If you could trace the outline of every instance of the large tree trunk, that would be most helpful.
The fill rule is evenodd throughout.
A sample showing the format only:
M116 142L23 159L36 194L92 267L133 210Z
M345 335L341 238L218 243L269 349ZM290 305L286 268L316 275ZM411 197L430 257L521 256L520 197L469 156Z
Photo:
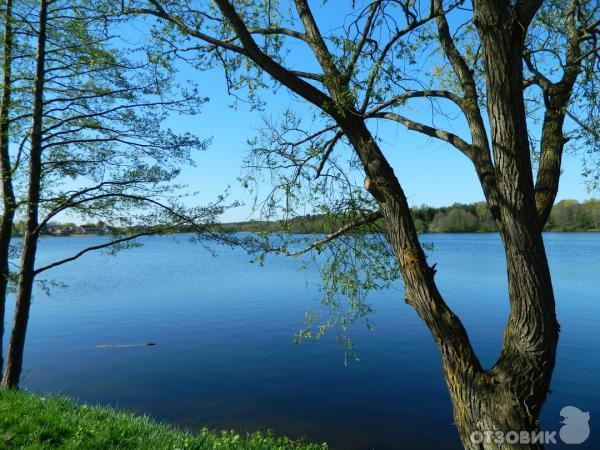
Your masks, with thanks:
M483 370L469 342L468 336L463 326L444 301L434 282L434 271L428 265L417 235L405 195L393 172L368 130L358 119L344 126L344 130L361 157L367 176L366 187L380 203L386 223L388 234L400 266L405 287L407 303L411 304L432 333L441 355L444 373L453 405L455 420L463 445L468 449L540 448L541 444L478 443L471 440L472 433L489 431L538 433L537 418L547 393L554 365L558 328L555 317L552 288L545 252L534 209L524 216L519 208L503 215L508 218L501 231L506 253L511 313L505 332L504 346L497 364L489 371ZM533 205L533 195L531 190L530 200Z
M3 343L6 299L9 276L9 252L16 205L12 182L12 177L9 150L9 115L11 91L12 49L12 0L7 0L5 4L4 19L5 29L3 35L3 86L0 107L0 170L3 213L0 225L0 373L3 367Z
M528 442L532 435L540 432L537 420L548 391L555 362L558 329L554 309L553 292L547 263L540 235L532 241L519 232L509 235L502 232L506 252L511 310L505 330L503 347L496 365L489 371L472 376L461 374L457 377L446 374L446 379L451 394L455 419L463 444L468 449L507 449L542 448L541 442ZM508 432L526 432L526 437L515 443L497 441L479 442L471 438L474 432L484 432L501 431L505 439Z
M26 332L29 319L32 291L34 279L33 265L35 261L35 255L37 244L37 238L32 238L25 241L23 250L22 263L22 268L20 272L16 306L13 323L6 360L6 364L2 380L2 388L17 388L19 383L22 367L25 343Z
M456 47L444 15L436 19L441 44L465 92L464 110L471 130L476 157L471 158L479 176L487 201L501 233L506 257L511 311L505 331L503 350L495 367L485 373L466 371L455 373L444 367L458 429L465 448L539 448L540 444L523 445L493 442L476 443L470 439L473 432L500 431L533 432L537 431L537 417L545 399L554 366L558 333L550 275L540 231L547 218L557 190L562 150L562 119L558 115L545 118L542 158L535 192L533 184L523 94L522 66L523 42L527 27L540 4L538 0L520 4L516 10L511 10L509 5L489 0L475 0L475 21L482 42L486 71L488 111L495 165L488 157L490 149L477 104L477 91L472 74ZM558 106L565 107L566 94L559 98ZM441 9L441 2L436 1L437 9ZM480 174L489 174L488 181Z
M3 365L3 343L6 301L9 278L9 252L13 222L14 218L14 212L7 210L6 205L0 226L0 372L2 371Z
M45 73L45 60L46 28L48 4L47 0L41 0L40 4L38 46L36 61L36 74L34 92L34 101L29 168L29 181L27 205L27 220L22 253L15 312L12 331L7 354L6 365L2 380L2 388L18 388L22 367L26 333L29 317L33 284L35 275L35 260L39 233L38 226L38 215L41 179L42 127L43 109L43 100Z
M484 373L472 374L450 374L445 370L446 377L453 404L455 420L464 446L468 449L536 449L544 447L540 441L531 440L533 435L539 438L538 417L548 391L555 362L558 328L554 311L553 293L543 247L536 242L528 242L520 234L505 238L511 305L511 311L505 331L503 347L498 361L492 369ZM504 438L509 438L508 432L524 433L525 437L519 437L520 442L504 442L493 439L480 442L481 436L472 433L484 433L499 430Z

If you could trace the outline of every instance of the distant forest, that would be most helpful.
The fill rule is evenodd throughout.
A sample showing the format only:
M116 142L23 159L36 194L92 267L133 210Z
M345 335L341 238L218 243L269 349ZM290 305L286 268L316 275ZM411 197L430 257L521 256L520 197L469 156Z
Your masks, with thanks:
M496 231L495 225L485 202L470 204L456 204L446 207L416 206L411 209L418 232L422 233L451 232L491 232ZM330 216L308 214L285 221L250 221L219 224L215 226L217 232L278 232L283 231L301 234L333 232L339 225L340 221ZM575 200L563 200L554 206L544 231L600 231L600 199L592 199L581 203ZM42 234L47 235L62 236L87 234L92 235L120 233L121 230L110 227L102 222L94 224L77 225L73 223L51 223L43 229ZM22 235L24 223L16 222L13 230L15 235ZM180 232L193 231L181 227Z
M427 206L413 207L412 212L419 232L485 232L496 231L496 227L485 202L480 202L473 204L455 204L449 207L434 208ZM575 200L564 200L554 205L551 212L550 217L544 229L546 231L600 231L600 200L593 199L581 203Z
M432 207L425 205L413 207L412 212L417 230L422 233L433 232L490 232L497 231L494 222L485 202L480 202L472 204L456 204L446 207ZM600 200L592 199L581 203L575 200L563 200L554 206L544 231L600 231ZM223 224L219 226L220 231L239 232L286 231L294 233L319 233L332 231L332 220L321 215L307 215L292 219L286 222L251 221Z

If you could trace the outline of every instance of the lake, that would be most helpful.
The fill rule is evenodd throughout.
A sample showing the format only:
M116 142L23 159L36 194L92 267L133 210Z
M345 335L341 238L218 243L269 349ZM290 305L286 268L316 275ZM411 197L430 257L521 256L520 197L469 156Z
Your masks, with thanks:
M331 335L315 343L294 344L294 333L303 326L304 313L318 301L318 266L299 271L297 261L284 257L269 257L264 267L249 263L248 256L238 249L217 248L217 257L182 236L145 238L143 247L127 250L115 256L88 254L76 262L45 273L43 278L67 283L68 288L52 288L50 297L37 288L30 317L22 386L37 393L62 393L83 402L109 404L187 428L233 428L241 432L270 428L281 434L329 443L332 449L461 449L453 422L450 403L434 341L412 308L404 303L401 284L369 297L375 311L371 318L375 330L370 332L360 323L351 332L361 362L350 361L345 367L343 351ZM592 433L586 444L570 448L585 449L600 448L600 309L600 233L548 233L544 236L553 275L561 333L552 390L542 411L542 429L559 430L559 409L569 404L590 412ZM435 244L428 260L438 263L436 279L446 300L463 321L483 365L490 368L498 356L508 308L504 259L499 236L491 234L438 234L422 236L422 241ZM39 265L68 255L106 238L92 237L41 238ZM154 347L95 348L107 344L134 344L156 342Z

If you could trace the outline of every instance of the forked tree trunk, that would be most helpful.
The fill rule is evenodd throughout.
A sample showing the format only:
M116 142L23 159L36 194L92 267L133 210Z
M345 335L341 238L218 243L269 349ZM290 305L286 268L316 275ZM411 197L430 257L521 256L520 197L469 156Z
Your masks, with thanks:
M468 449L535 449L542 448L538 419L541 408L548 392L555 361L558 331L554 308L553 294L547 263L543 249L536 242L526 242L522 236L512 236L521 242L514 242L504 237L508 270L511 311L505 330L503 347L496 365L490 370L475 376L445 372L454 410L455 421L464 446ZM490 440L484 433L499 431L504 439L518 439L512 443L500 440Z
M501 233L506 255L511 313L505 330L504 345L497 364L488 372L483 369L473 350L463 325L445 303L434 281L435 271L428 266L425 255L420 245L405 195L393 172L365 125L358 119L344 125L344 130L360 156L367 174L366 187L380 203L386 223L388 234L399 263L405 287L407 303L411 304L430 330L440 351L444 373L452 401L456 424L464 447L468 449L484 449L541 448L540 444L484 442L472 441L471 436L474 432L501 431L505 437L508 432L526 433L539 439L537 419L548 390L555 359L558 329L554 311L553 293L548 266L534 208L528 211L518 207L523 202L514 199L514 188L506 184L499 192L503 199ZM530 189L529 202L533 205L533 191Z
M383 205L388 231L402 270L408 303L413 306L432 332L441 354L444 372L453 405L455 421L464 447L468 449L542 448L540 444L527 443L527 438L520 438L521 431L531 436L539 432L537 419L547 394L555 361L558 330L554 308L553 292L543 244L535 222L526 227L516 223L502 232L506 255L511 311L505 330L504 343L498 362L490 371L483 370L470 345L467 335L458 318L449 310L439 294L433 278L434 273L427 265L419 247L412 221L407 219L407 206L402 195L398 199L387 197ZM512 445L495 441L482 443L472 439L473 432L501 431L506 438L508 432L519 432L520 443ZM527 228L529 233L520 228Z
M35 271L35 259L39 234L38 225L38 215L41 179L43 99L45 75L45 59L46 31L48 0L41 0L39 19L38 44L36 60L36 74L34 92L34 101L29 164L29 182L27 204L27 220L21 259L15 312L4 372L2 380L2 388L18 388L22 367L26 333L28 322Z
M527 127L522 88L522 40L530 15L521 10L520 22L516 23L508 7L504 8L505 18L500 13L498 4L490 0L475 1L477 24L483 46L486 69L487 91L494 165L480 154L472 155L472 160L478 172L488 203L493 210L504 246L509 287L510 313L504 336L503 348L495 366L487 371L481 367L462 324L445 303L434 282L434 271L429 267L419 243L405 195L394 173L363 122L352 118L359 114L349 114L341 125L360 158L367 176L365 186L379 202L386 222L387 230L401 270L407 299L430 330L440 351L444 373L452 401L456 424L464 447L468 449L542 448L537 419L547 394L555 361L558 333L552 285L541 232L543 224L538 218L527 134ZM479 433L500 432L481 442ZM475 151L484 152L484 141L476 145ZM484 176L491 167L494 172L492 178Z
M528 442L527 437L520 437L513 443L498 441L475 443L469 438L473 432L500 431L507 437L507 433L534 433L539 432L537 420L548 391L555 362L559 328L556 318L553 289L541 232L557 188L558 179L552 183L542 183L550 196L544 199L537 209L527 133L527 125L523 94L522 61L524 37L528 26L541 2L521 3L520 9L513 9L507 4L501 5L491 0L475 0L474 5L474 21L481 40L487 84L487 105L495 164L500 214L497 222L505 251L510 303L510 315L505 329L503 347L496 365L486 373L467 381L446 376L452 397L457 425L464 445L467 449L541 448L543 444Z

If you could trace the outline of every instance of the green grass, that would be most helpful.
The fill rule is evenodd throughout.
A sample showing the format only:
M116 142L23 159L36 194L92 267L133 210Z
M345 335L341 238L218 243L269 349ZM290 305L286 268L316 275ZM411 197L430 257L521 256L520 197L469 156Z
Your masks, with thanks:
M156 422L150 419L104 407L76 405L72 399L52 396L37 396L21 391L1 391L0 396L0 449L45 449L50 448L73 449L148 449L154 450L171 449L268 450L272 449L319 450L328 448L325 444L319 445L293 441L285 437L277 437L270 433L256 433L242 436L232 431L214 432L204 429L194 434L184 432Z

